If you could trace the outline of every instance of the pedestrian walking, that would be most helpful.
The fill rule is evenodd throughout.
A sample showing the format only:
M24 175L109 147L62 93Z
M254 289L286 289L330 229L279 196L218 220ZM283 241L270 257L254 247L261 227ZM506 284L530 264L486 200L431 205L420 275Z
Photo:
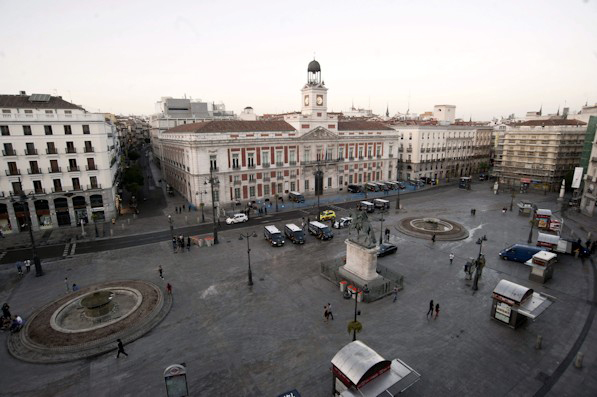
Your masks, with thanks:
M118 350L116 359L117 357L118 359L121 353L128 357L128 354L124 351L124 347L122 342L121 339L117 339L117 342Z
M78 285L75 283L73 283L72 286L72 291L75 292L79 290L80 289Z
M172 285L169 283L168 282L166 288L169 295L172 295Z
M65 277L64 281L66 288L66 292L68 293L70 292L70 288L69 284L68 277Z
M507 208L505 207L503 208L502 209L502 213L505 214L506 214L507 210Z
M10 305L9 307L8 303L4 303L2 307L2 316L5 318L11 318Z
M191 245L191 240L190 236L187 236L187 251L190 251Z
M439 316L440 306L438 302L435 306L435 315L434 319L435 319Z
M18 273L19 276L23 276L23 272L22 268L21 263L22 262L18 261L16 262L16 266Z
M31 264L31 260L27 259L25 262L26 272L28 273L30 272Z
M431 239L433 243L436 241L436 234L433 234Z
M267 207L268 206L264 207L265 215L267 215Z
M429 308L427 313L427 317L428 317L433 315L434 307L434 302L432 299L429 304Z
M454 255L455 254L451 253L449 255L450 264L451 264L453 263Z
M310 217L308 217L307 220L307 225L309 225L311 221L310 222Z
M189 204L188 207L188 212L191 212L191 204Z
M176 252L177 242L175 237L173 237L172 240L172 245L174 252Z
M328 313L328 317L330 317L333 321L334 319L332 311L331 303L328 303L327 308Z
M328 322L329 318L329 314L328 310L327 305L324 305L324 321L327 322Z
M385 236L386 242L389 242L390 235L390 231L389 228L386 228L384 234L385 232Z
M396 302L397 298L398 289L397 286L395 286L392 293L393 295L393 302Z
M159 265L158 269L159 275L162 280L164 279L163 274L163 270L161 265Z

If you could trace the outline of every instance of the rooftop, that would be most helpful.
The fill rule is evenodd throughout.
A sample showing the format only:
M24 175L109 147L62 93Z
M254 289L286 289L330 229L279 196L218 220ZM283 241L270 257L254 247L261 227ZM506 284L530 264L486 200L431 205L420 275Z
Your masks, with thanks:
M582 121L574 119L549 119L545 120L531 120L520 123L514 124L510 125L516 127L521 126L582 126L588 124Z
M23 94L21 95L0 95L0 107L5 108L39 109L72 109L85 110L79 106L66 101L59 96L42 95L38 94L30 95ZM44 97L48 100L40 101L31 101L36 96L40 97Z
M168 130L167 133L182 133L186 132L201 133L235 132L250 132L273 131L295 131L295 129L289 124L284 121L278 120L265 120L253 121L231 120L216 120L214 121L200 122L181 125Z
M363 131L386 130L394 130L380 122L370 121L338 121L338 131Z

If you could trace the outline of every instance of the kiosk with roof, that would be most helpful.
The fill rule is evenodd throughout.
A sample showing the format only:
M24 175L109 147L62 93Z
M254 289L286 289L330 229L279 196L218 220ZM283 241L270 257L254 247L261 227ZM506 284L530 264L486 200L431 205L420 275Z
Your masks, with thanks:
M552 304L555 298L546 294L534 292L533 290L518 284L505 280L501 280L494 289L492 296L493 299L491 311L491 318L499 321L515 329L524 323L527 318L535 319L537 317Z
M420 374L399 359L387 360L361 341L353 341L342 348L332 359L333 391L333 396L350 397L356 397L393 396L404 391L420 379Z
M545 251L540 251L534 255L531 259L524 263L531 267L531 271L529 275L529 280L541 283L544 283L548 280L552 278L553 274L553 270L554 264L557 260L557 254L551 252Z

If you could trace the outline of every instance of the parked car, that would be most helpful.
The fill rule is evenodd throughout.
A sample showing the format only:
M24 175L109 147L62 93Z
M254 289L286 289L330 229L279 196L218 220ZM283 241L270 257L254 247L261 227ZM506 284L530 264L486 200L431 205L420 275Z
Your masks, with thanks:
M323 210L320 216L320 220L323 221L335 219L336 217L335 211L331 210Z
M489 179L489 175L484 173L481 173L479 176L479 181L489 180L487 179Z
M329 227L324 224L316 221L311 221L308 226L308 230L310 234L321 240L327 240L333 238L333 234Z
M305 202L305 200L304 196L300 192L292 191L289 194L289 199L290 201L299 202L297 203Z
M397 252L397 246L389 243L384 243L379 246L379 249L377 255L378 257L382 257L387 255L392 254Z
M541 251L547 251L547 248L541 247L532 246L520 244L515 244L499 252L500 259L515 261L523 263L534 257L532 256Z
M285 242L284 237L283 237L281 232L275 227L277 226L270 225L264 227L264 238L268 241L269 241L272 246L283 246Z
M342 217L341 219L333 223L335 224L332 226L337 229L347 227L352 223L352 218L350 217Z
M352 184L351 184L347 186L347 189L349 193L358 193L362 191L362 190L361 186Z
M305 242L305 235L302 229L296 225L294 224L286 224L284 229L284 233L286 237L287 238L295 244L304 244Z
M401 181L397 181L397 183L400 189L405 189L406 187L405 183Z
M240 213L236 214L233 215L233 216L226 219L226 222L228 225L238 223L247 222L249 219L247 215Z

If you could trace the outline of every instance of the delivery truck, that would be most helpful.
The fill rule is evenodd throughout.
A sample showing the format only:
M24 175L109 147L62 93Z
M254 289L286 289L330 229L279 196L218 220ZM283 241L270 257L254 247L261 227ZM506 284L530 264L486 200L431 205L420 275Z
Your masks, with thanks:
M589 256L589 251L576 241L569 239L564 239L557 235L550 234L546 233L538 233L537 246L544 247L553 252L566 254L575 255L577 249L579 252L579 256L584 257Z

